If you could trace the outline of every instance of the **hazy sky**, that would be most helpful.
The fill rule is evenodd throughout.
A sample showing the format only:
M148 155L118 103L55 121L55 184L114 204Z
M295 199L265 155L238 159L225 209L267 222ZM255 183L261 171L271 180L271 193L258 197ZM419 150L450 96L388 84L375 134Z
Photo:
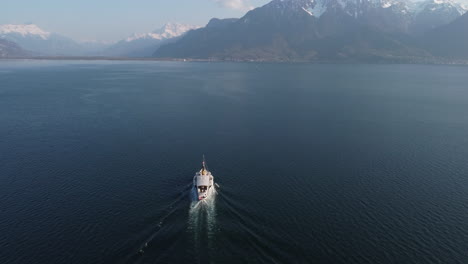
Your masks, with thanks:
M134 33L141 33L148 32L160 27L167 22L179 22L203 26L213 17L223 18L232 17L241 17L249 8L256 7L266 4L270 0L0 0L0 24L15 24L32 23L36 24L46 31L55 32L79 40L89 40L112 41L118 40Z

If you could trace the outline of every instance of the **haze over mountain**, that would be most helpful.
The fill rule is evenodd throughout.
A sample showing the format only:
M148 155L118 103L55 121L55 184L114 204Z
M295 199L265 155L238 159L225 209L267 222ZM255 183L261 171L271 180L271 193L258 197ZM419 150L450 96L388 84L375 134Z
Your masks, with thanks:
M16 57L20 57L27 56L28 52L24 50L17 44L11 41L6 40L4 39L0 39L0 58Z
M83 48L76 42L71 39L55 33L51 33L44 30L33 24L19 25L7 24L5 25L0 25L0 38L6 39L15 42L23 48L32 52L37 55L60 55L83 54L84 52Z
M154 55L161 58L178 58L244 60L395 60L423 60L432 56L429 52L419 45L416 36L451 22L466 12L462 6L450 0L430 0L420 3L412 3L402 0L274 0L264 6L251 11L238 20L213 20L204 28L189 32L179 41L165 45L158 49Z
M135 34L110 46L102 52L102 55L110 56L133 57L150 57L159 46L176 40L176 39L190 30L200 28L198 26L176 23L167 23L161 28L149 33Z
M429 30L434 29L440 26L448 24L464 14L467 10L462 4L451 0L426 0L414 4L413 7L414 17L413 22L411 28L412 32L417 33L417 34L426 32Z
M130 57L150 57L155 50L162 44L167 43L174 40L188 31L200 27L191 25L175 23L167 23L161 28L149 33L139 34L135 34L125 39L113 44L98 42L79 42L56 33L52 33L45 30L34 24L22 24L18 25L12 24L0 25L0 38L13 42L25 49L31 51L30 55L41 56L107 56Z
M447 25L437 28L431 31L426 33L422 39L423 45L434 54L438 56L448 57L454 59L468 59L468 13L466 13L462 16L451 23Z

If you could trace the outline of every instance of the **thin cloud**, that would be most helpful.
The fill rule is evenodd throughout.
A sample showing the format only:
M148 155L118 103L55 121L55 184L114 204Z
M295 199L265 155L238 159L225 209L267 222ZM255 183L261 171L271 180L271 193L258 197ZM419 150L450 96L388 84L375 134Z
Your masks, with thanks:
M237 10L246 11L253 9L253 6L251 5L249 0L214 0L214 1L217 5L221 7L226 8Z

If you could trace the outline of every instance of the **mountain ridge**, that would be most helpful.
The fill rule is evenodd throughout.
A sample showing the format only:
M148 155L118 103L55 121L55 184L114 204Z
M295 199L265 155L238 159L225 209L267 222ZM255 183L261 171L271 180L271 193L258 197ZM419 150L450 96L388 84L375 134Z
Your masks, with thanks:
M228 21L218 20L223 22L221 27L211 27L212 21L205 27L188 33L177 42L161 46L153 55L158 58L203 59L230 60L260 60L283 61L361 60L366 61L393 60L413 61L434 59L433 55L423 46L419 45L417 38L412 35L412 25L415 14L405 0L273 0L262 7L249 11L241 19ZM450 4L450 0L427 0L435 2ZM434 16L440 15L436 11Z

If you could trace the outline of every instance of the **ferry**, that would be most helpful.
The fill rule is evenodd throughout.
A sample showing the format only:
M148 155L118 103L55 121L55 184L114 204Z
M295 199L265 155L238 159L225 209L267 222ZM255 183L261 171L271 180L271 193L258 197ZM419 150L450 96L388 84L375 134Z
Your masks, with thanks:
M202 168L200 171L196 172L194 177L193 180L193 186L196 196L200 202L201 201L207 199L212 196L215 191L214 188L214 180L213 176L209 170L207 168L204 156L203 157Z

